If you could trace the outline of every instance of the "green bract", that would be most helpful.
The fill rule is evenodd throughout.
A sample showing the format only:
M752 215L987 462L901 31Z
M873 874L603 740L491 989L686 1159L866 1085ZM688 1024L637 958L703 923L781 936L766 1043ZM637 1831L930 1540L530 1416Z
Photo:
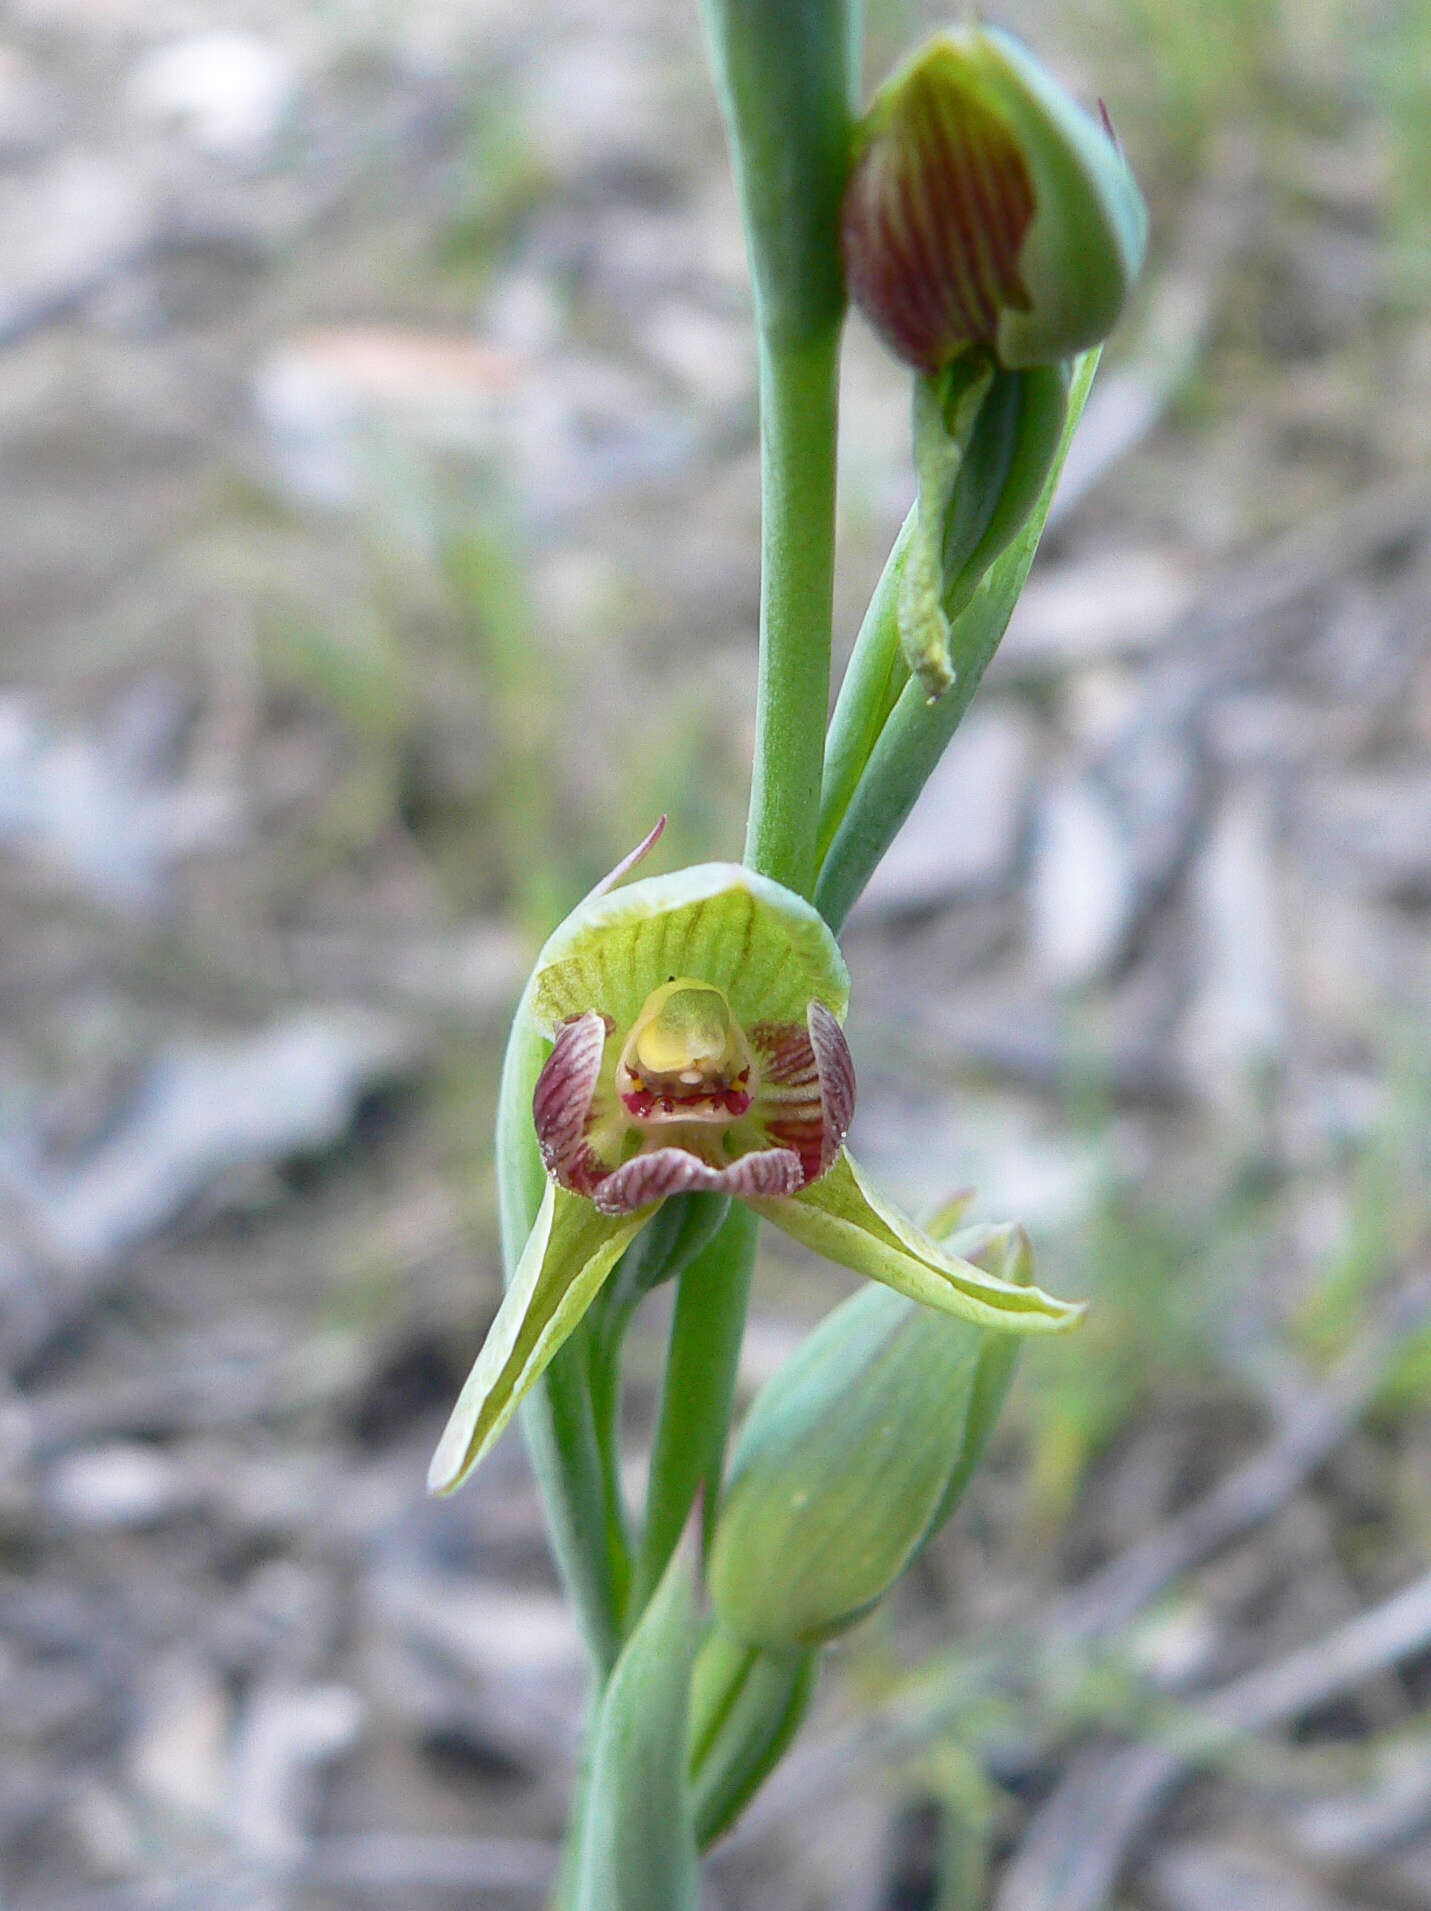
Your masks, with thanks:
M918 489L915 523L901 577L897 612L901 647L907 666L934 698L950 687L955 674L951 653L953 620L966 608L994 562L1018 535L1037 504L1058 455L1068 411L1069 367L1063 363L1009 372L982 355L957 359L940 372L916 378L914 398L914 457Z
M450 1492L475 1466L591 1303L628 1245L671 1195L701 1192L735 1196L815 1250L919 1302L976 1323L1025 1333L1072 1326L1082 1309L998 1276L939 1245L872 1192L842 1146L854 1107L854 1072L840 1025L848 994L848 974L833 936L811 904L739 865L709 864L595 893L555 932L541 953L520 1013L552 1046L533 1096L533 1120L549 1178L537 1221L431 1465L431 1489Z
M1138 273L1146 242L1146 214L1135 180L1110 132L1082 110L1014 38L995 30L978 27L939 33L880 88L860 129L841 224L850 293L895 353L918 370L935 374L971 348L986 350L1007 370L1054 364L1103 341L1115 325Z
M700 1634L694 1620L698 1580L698 1536L693 1523L617 1660L596 1707L587 1754L590 1766L585 1803L573 1857L571 1886L560 1902L574 1911L696 1911L698 1899L696 1809L687 1760L691 1671Z

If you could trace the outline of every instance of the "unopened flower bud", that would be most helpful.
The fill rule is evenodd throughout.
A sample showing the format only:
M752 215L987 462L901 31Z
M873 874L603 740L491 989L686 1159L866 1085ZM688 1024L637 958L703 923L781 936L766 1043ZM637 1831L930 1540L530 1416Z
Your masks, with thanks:
M712 1601L722 1627L735 1639L774 1650L806 1647L837 1634L871 1608L891 1587L958 1499L991 1431L1013 1368L1015 1341L929 1310L884 1289L870 1288L837 1307L763 1390L750 1410L736 1449L707 1568ZM1019 1230L985 1228L969 1233L965 1248L1005 1277L1027 1279L1026 1241Z
M942 32L918 51L880 90L860 128L843 210L842 231L848 289L894 353L917 370L934 374L971 349L982 349L1007 369L1053 364L1102 341L1115 325L1141 264L1147 217L1132 173L1108 130L1082 111L1015 39L995 30L976 27Z

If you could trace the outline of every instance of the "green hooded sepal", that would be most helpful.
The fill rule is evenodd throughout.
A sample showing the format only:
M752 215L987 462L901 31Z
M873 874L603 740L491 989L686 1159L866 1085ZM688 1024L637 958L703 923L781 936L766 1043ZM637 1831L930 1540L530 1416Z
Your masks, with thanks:
M981 73L990 104L1004 113L1023 146L1033 185L1036 214L1018 264L1029 302L1026 310L1007 309L1002 316L997 345L1000 361L1011 367L1053 363L1102 343L1116 326L1141 270L1147 244L1147 209L1127 160L1108 127L1087 114L1015 38L994 28L979 34L987 50Z
M569 916L542 948L530 987L530 1015L539 1031L550 1039L564 1019L596 1007L623 1031L629 1028L654 990L676 975L689 975L723 991L735 1016L746 1026L762 1021L803 1023L809 1003L814 999L842 1018L849 999L849 975L835 940L818 912L800 896L740 865L709 862L597 893Z
M1082 1304L1061 1301L1037 1288L1002 1279L941 1245L880 1198L845 1151L826 1175L794 1196L752 1201L755 1210L812 1250L921 1304L980 1325L1018 1333L1066 1331L1077 1324L1086 1310Z
M431 1462L427 1486L435 1495L453 1492L491 1448L522 1400L583 1316L628 1244L651 1217L649 1212L615 1218L601 1213L588 1201L548 1182L531 1235Z

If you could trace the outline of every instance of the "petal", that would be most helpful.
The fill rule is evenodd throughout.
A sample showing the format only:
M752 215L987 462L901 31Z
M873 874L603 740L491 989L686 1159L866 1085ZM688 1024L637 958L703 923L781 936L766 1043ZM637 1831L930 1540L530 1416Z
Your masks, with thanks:
M532 983L531 1012L538 1027L550 1038L568 1017L596 1007L612 1017L619 1031L630 1029L652 992L676 976L690 977L722 989L737 1020L748 1029L760 1020L801 1025L813 999L842 1016L848 1000L849 974L827 924L806 900L739 865L715 863L642 879L584 902L553 934L540 955Z
M673 1194L700 1190L724 1193L752 1201L791 1194L803 1185L803 1173L798 1155L786 1148L756 1150L721 1168L714 1168L684 1148L669 1146L638 1155L602 1180L594 1198L603 1212L614 1215L629 1214Z
M651 1215L614 1218L598 1211L590 1201L548 1182L538 1217L503 1300L434 1454L427 1479L430 1492L445 1494L459 1486L503 1431L520 1401L578 1323L623 1251Z
M587 1141L591 1110L611 1025L598 1011L592 1010L566 1021L557 1032L554 1048L542 1069L533 1094L533 1119L544 1165L564 1188L590 1196L606 1170Z
M752 1201L757 1211L813 1250L920 1303L989 1326L1017 1332L1056 1331L1074 1326L1085 1311L1081 1305L1060 1301L1038 1289L1005 1282L943 1248L871 1191L849 1155L844 1153L827 1174L792 1197Z
M828 1171L842 1146L855 1110L855 1082L852 1058L839 1022L819 1000L810 1003L805 1029L761 1023L752 1032L752 1041L760 1058L761 1078L755 1113L770 1141L799 1155L805 1184Z

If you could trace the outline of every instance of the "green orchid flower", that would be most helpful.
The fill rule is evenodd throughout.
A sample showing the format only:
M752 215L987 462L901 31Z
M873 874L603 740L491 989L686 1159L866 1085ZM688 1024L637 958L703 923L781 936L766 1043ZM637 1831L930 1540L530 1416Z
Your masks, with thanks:
M539 1213L500 1307L433 1458L428 1485L438 1494L454 1490L482 1458L596 1296L623 1253L669 1197L698 1190L733 1196L817 1252L927 1306L1013 1332L1057 1331L1074 1325L1083 1310L1028 1286L1006 1281L939 1245L873 1191L843 1145L856 1104L854 1070L842 1026L850 980L836 941L821 916L801 897L738 864L711 863L615 886L656 840L658 829L554 932L539 956L521 1011L552 1046L532 1097L535 1134L548 1177Z

